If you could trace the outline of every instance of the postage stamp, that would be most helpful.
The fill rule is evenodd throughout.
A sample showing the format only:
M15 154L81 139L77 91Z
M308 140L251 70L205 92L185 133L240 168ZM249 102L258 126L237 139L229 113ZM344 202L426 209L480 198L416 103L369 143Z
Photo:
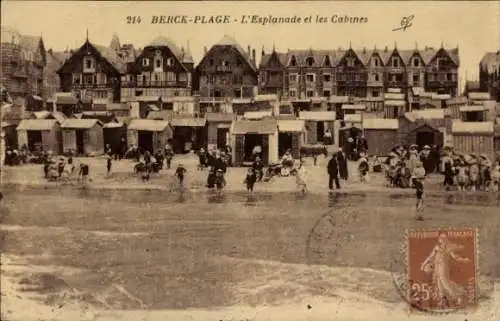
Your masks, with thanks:
M476 309L478 302L478 259L477 228L462 228L460 229L442 229L408 230L406 234L407 248L407 274L408 282L407 293L410 310L442 312L453 310Z

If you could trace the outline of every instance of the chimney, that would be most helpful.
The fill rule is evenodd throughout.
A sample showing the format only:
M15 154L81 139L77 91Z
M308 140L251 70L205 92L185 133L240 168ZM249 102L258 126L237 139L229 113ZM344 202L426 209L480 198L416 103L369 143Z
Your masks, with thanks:
M384 52L388 52L388 46L385 46Z
M365 55L366 51L366 47L363 47L363 52Z
M208 52L207 48L208 47L204 46L204 54L205 56Z
M265 54L265 50L263 45L262 48L261 55L264 56Z
M52 54L53 52L52 48L51 47L48 51L49 54Z
M251 56L251 48L249 45L247 48L247 52L248 56Z
M252 60L255 65L256 63L256 51L254 48L252 51Z

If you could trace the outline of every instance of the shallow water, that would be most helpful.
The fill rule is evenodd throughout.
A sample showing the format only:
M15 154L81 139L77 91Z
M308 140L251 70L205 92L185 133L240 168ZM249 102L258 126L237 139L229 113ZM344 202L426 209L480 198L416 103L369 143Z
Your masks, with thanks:
M30 264L65 266L82 270L80 274L58 274L69 287L89 294L90 298L105 296L109 307L140 308L142 302L149 308L208 308L241 304L279 304L284 301L309 295L334 296L339 288L361 293L385 302L400 302L401 298L392 283L391 274L403 271L400 248L403 244L405 229L417 227L450 227L475 226L480 229L481 274L496 278L500 277L500 258L495 253L500 240L499 234L500 226L496 195L451 194L447 196L431 195L426 199L424 221L414 220L414 195L393 193L335 193L331 195L288 193L248 193L229 192L218 195L202 192L169 193L153 190L95 190L22 188L22 192L5 191L5 207L11 212L4 218L5 254L28 256ZM117 290L117 286L127 290L130 297Z

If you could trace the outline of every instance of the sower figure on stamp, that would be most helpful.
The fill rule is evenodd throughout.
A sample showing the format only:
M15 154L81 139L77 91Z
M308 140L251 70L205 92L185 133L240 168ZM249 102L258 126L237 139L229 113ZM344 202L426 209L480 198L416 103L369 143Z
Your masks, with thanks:
M451 280L450 273L450 261L453 260L457 262L464 263L469 263L471 259L462 257L455 253L457 251L463 249L463 246L448 242L447 234L441 233L438 239L438 244L436 244L432 251L420 266L421 270L427 273L432 273L433 291L433 297L437 299L438 307L443 308L451 306L461 306L467 292L465 287Z

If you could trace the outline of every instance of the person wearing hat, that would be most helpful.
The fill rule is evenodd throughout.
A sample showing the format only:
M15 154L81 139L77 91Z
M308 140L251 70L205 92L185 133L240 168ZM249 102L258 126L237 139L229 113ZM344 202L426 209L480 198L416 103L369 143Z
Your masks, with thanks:
M302 162L299 162L296 175L296 182L297 186L301 191L304 195L307 191L307 183L306 172L305 167L304 167Z
M327 167L327 171L329 178L329 191L332 192L333 190L333 182L335 182L336 189L340 189L339 174L337 158L335 154L332 154L332 156L328 163Z
M79 177L81 178L81 182L84 187L85 187L88 181L88 177L90 172L89 165L84 163L83 163L80 164Z

